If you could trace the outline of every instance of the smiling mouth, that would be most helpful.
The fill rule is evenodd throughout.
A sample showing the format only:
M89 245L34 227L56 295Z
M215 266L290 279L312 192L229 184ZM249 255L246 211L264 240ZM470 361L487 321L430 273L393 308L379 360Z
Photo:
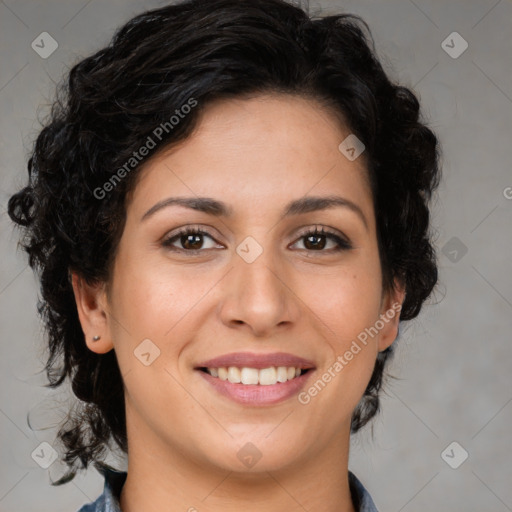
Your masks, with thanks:
M201 367L197 369L215 378L235 384L267 386L287 382L307 373L311 369L307 369L295 367L275 366L259 369L247 367L221 367L217 368L205 367Z

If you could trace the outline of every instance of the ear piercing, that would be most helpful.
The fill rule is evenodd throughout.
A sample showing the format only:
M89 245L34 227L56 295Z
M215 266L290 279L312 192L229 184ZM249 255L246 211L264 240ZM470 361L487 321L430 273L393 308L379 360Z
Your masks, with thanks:
M94 336L93 336L92 340L94 341L98 341L101 337L102 336L96 335Z

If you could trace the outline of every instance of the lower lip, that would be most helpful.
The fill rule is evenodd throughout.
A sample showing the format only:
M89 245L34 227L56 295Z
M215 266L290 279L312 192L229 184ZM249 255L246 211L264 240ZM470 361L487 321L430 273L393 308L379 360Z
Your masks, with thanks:
M200 370L197 370L206 381L210 384L221 394L229 398L238 403L254 406L260 406L276 404L286 400L299 393L314 370L311 369L305 373L283 383L278 383L274 385L247 385L239 383L234 383L212 376L208 373Z

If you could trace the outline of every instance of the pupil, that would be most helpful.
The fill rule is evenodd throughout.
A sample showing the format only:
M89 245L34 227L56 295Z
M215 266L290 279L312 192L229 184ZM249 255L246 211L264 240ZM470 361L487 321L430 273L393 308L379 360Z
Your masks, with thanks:
M202 245L201 240L201 234L189 234L182 236L182 243L183 247L187 248L192 250L197 249ZM323 249L325 246L325 239L324 235L310 235L306 238L306 242L305 244L307 248L319 249ZM323 238L320 242L319 240Z
M325 246L325 238L323 244L318 245L318 240L319 238L323 238L323 235L311 235L307 237L305 245L306 245L306 248L311 248L308 245L310 241L313 241L313 248L317 248L323 249Z
M202 236L199 234L191 234L187 235L182 236L182 243L183 247L187 248L192 250L200 248L201 244L200 237ZM196 240L196 242L198 246L194 246L194 237ZM185 242L183 242L183 239L185 239Z

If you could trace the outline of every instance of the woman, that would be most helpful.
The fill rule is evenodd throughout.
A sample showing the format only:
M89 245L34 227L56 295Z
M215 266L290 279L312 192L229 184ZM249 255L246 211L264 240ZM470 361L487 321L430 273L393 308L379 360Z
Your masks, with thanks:
M104 493L80 511L243 510L376 511L376 506L362 483L348 468L349 437L369 422L379 411L379 394L401 321L414 319L437 282L436 260L429 233L429 201L440 180L437 138L421 119L419 103L412 91L389 80L375 55L368 28L362 19L345 14L314 19L300 8L279 0L193 0L143 13L122 26L108 46L73 67L29 161L29 184L9 200L9 214L24 230L23 245L42 282L41 310L47 326L50 354L46 367L51 386L57 387L69 378L78 403L58 433L70 471L61 484L92 463L105 475ZM111 441L128 456L128 472L119 472L103 462Z

